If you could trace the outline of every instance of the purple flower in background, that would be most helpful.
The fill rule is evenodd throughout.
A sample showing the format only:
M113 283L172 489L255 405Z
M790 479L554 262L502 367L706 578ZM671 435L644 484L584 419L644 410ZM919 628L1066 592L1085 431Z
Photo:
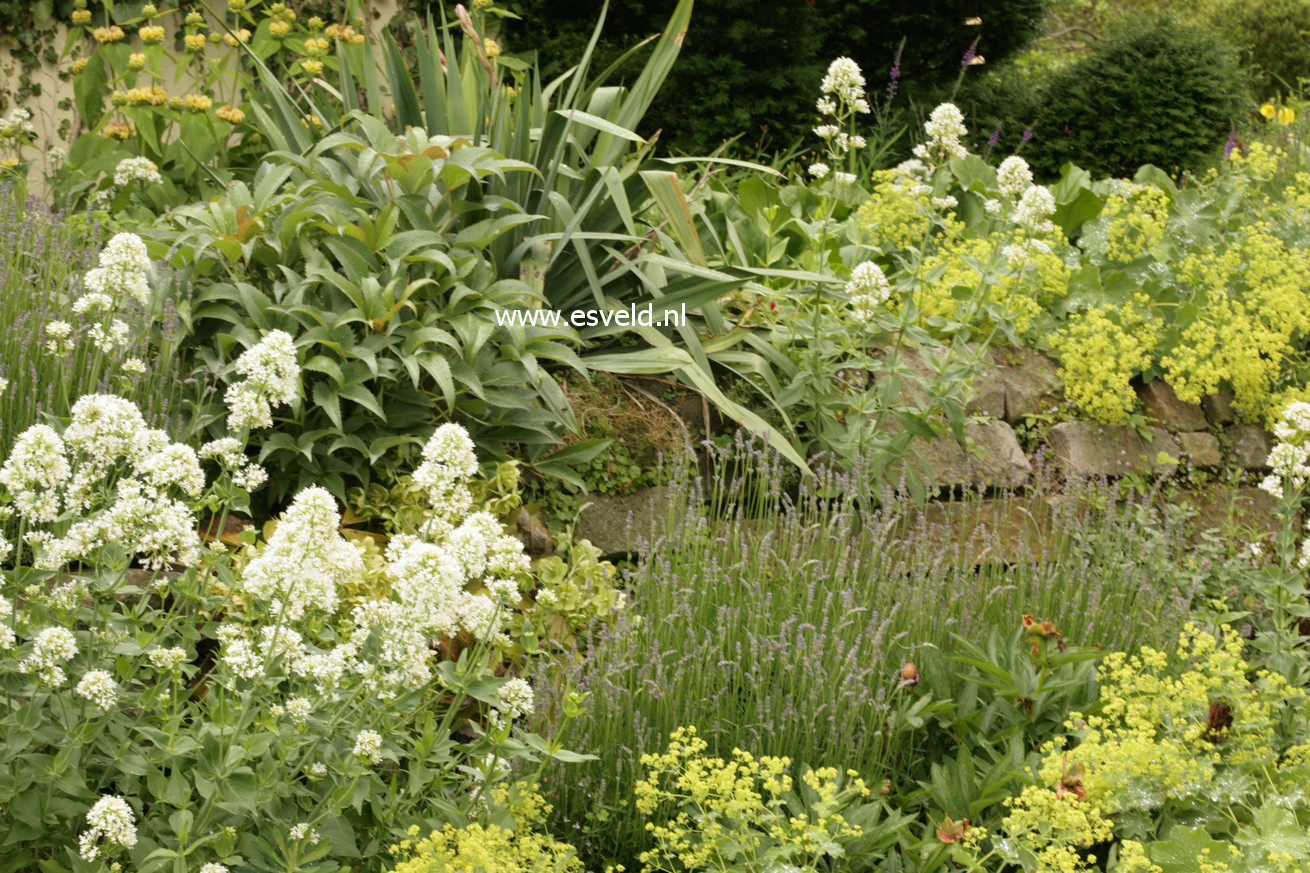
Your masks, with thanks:
M967 67L973 64L974 61L977 56L976 46L976 42L971 44L964 54L961 63L961 67Z
M987 144L989 148L994 148L998 145L1002 129L1002 125L998 123L998 124L987 140Z
M1031 141L1033 137L1033 134L1031 126L1025 128L1022 134L1022 142L1026 143Z
M1235 128L1230 134L1225 143L1223 151L1223 155L1225 159L1230 159L1233 152L1241 144Z
M899 56L894 62L890 70L888 83L886 91L887 100L890 101L895 98L898 88L898 84L901 72Z

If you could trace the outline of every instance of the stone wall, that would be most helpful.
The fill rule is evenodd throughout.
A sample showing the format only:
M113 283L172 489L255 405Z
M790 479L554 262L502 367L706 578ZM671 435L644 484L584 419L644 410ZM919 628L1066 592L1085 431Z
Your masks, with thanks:
M996 494L969 511L996 530L1026 526L1043 517L1041 502L1060 498L1047 495L1036 499L1026 493L1041 467L1061 477L1110 479L1131 474L1150 478L1173 476L1183 464L1194 471L1262 473L1273 440L1260 426L1237 422L1230 395L1214 395L1200 404L1183 403L1165 382L1157 380L1139 387L1140 404L1150 424L1140 432L1135 426L1065 421L1046 427L1033 427L1029 419L1059 412L1064 402L1055 361L1034 352L1006 349L993 352L975 384L963 446L949 435L915 443L908 461L921 471L932 471L938 488L984 489ZM595 498L580 516L577 532L611 556L637 552L667 508L667 493L659 487L619 496ZM1238 523L1268 534L1275 529L1272 498L1255 487L1214 486L1204 488L1182 487L1174 498L1194 506L1196 531L1223 529ZM1006 560L1040 559L1044 540L1039 535L1020 551L1000 557ZM955 511L945 502L923 510L930 516ZM1029 433L1027 451L1015 432L1022 425Z

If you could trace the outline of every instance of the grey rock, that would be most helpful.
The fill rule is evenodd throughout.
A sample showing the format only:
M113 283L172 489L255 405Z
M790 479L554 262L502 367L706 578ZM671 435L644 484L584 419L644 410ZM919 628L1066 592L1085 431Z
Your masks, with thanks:
M1208 425L1208 420L1200 404L1188 403L1179 399L1170 385L1162 379L1155 379L1138 389L1138 393L1147 415L1169 430L1174 432L1204 430Z
M1189 504L1197 511L1190 523L1196 538L1206 532L1218 532L1224 534L1240 533L1243 538L1261 538L1277 534L1281 528L1281 521L1276 512L1277 502L1271 495L1256 487L1212 488L1201 491L1185 492L1180 500Z
M1014 424L1023 420L1024 416L1037 413L1058 400L1061 394L1061 386L1058 376L1058 363L1034 351L1006 348L991 351L987 357L987 363L974 380L973 395L966 407L971 414L982 414Z
M1222 456L1218 439L1212 434L1203 432L1177 434L1177 438L1182 449L1192 465L1202 467L1214 467L1222 464Z
M1159 428L1150 428L1150 438L1144 438L1135 428L1125 425L1099 425L1086 422L1075 421L1060 423L1051 428L1048 437L1048 444L1054 459L1067 473L1077 476L1119 476L1133 473L1171 476L1176 470L1180 448L1173 436ZM1162 451L1167 458L1159 457Z
M1269 436L1261 427L1251 424L1239 424L1228 428L1224 432L1229 444L1230 458L1235 465L1247 470L1263 470L1267 468L1267 458L1272 444Z
M607 556L639 553L642 544L667 531L669 524L668 509L671 496L668 486L656 486L621 495L602 495L594 497L579 515L575 528L575 536L580 539L587 539Z
M993 420L980 423L967 423L964 430L967 447L958 443L952 435L942 435L929 440L914 440L908 449L906 461L938 487L969 486L1016 488L1026 484L1031 474L1031 466L1022 451L1012 428L1006 422Z
M1209 421L1214 424L1229 424L1235 421L1236 417L1233 405L1234 397L1232 392L1222 391L1216 394L1203 397L1201 403L1203 409Z

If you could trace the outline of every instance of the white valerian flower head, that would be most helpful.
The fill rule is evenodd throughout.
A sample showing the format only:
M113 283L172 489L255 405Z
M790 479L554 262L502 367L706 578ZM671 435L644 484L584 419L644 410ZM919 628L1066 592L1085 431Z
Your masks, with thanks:
M268 428L272 425L271 409L292 404L299 398L301 371L292 337L284 331L276 330L270 332L257 344L246 350L236 361L235 370L243 379L230 385L224 397L229 409L228 426L236 430Z
M826 163L820 162L816 162L809 165L808 170L809 175L817 179L823 179L830 173L830 167Z
M1028 163L1020 156L1010 156L1001 162L997 170L997 176L998 186L1003 194L1013 200L1021 196L1033 183L1033 175Z
M35 638L31 653L18 664L21 673L34 673L44 682L53 686L61 686L66 676L61 665L70 660L77 654L78 649L75 637L67 629L59 627L49 627L40 631Z
M931 200L932 205L939 210L944 210L953 209L958 206L958 199L950 195L944 195L946 196L934 197Z
M131 157L120 161L115 170L113 177L113 184L118 187L124 187L134 182L139 181L148 184L162 184L163 180L155 163L147 158L143 157Z
M379 733L373 730L364 729L358 732L355 739L353 754L365 762L371 764L378 764L381 760L382 739Z
M413 475L413 482L425 491L431 506L440 519L448 520L465 514L471 504L471 495L464 483L477 473L478 466L473 443L466 430L458 424L445 424L436 429L423 448L422 462Z
M833 173L833 180L840 185L845 185L854 184L857 178L855 174L839 171Z
M816 109L820 115L835 115L838 109L836 101L831 97L825 96L819 98L816 102Z
M208 862L199 869L198 873L230 873L229 868L220 863L214 862Z
M300 697L292 697L287 700L285 707L285 711L288 717L298 726L304 725L307 720L312 713L312 704L306 698Z
M846 292L849 296L856 321L867 322L876 311L891 295L890 285L882 269L873 261L865 261L855 267L845 287Z
M1281 441L1300 441L1310 436L1310 403L1302 401L1295 401L1288 404L1283 410L1279 419L1274 425L1273 430L1275 437Z
M103 711L108 711L116 705L118 697L118 687L113 678L106 670L93 670L87 672L78 683L75 689L76 694L90 702L99 709Z
M44 330L47 339L46 344L47 351L56 355L66 354L72 351L74 344L72 340L72 325L66 321L56 320L46 324Z
M250 641L238 637L226 642L223 648L221 659L223 663L236 676L243 679L256 679L264 673L264 661L255 651Z
M312 828L308 822L301 822L289 829L288 836L291 841L296 842L305 840L311 845L316 844L319 840L319 834L317 830Z
M928 162L941 163L956 158L963 157L969 153L960 140L967 132L962 112L953 104L944 102L934 109L924 127L928 140L913 149L915 156Z
M245 590L258 599L268 601L273 614L289 621L299 620L309 608L331 613L336 609L339 587L362 576L364 568L360 551L338 533L341 519L335 499L322 487L310 487L301 491L287 509L264 549L246 568L241 584Z
M132 850L137 841L135 814L125 799L114 795L107 795L102 797L87 811L86 820L89 829L79 836L79 854L82 859L89 862L100 858L104 845Z
M501 685L499 692L500 703L498 708L504 716L513 719L532 714L535 710L535 695L530 685L526 680L519 678L511 678Z
M179 647L164 648L155 646L146 651L147 658L153 668L171 672L180 668L188 659L186 651Z
M99 266L87 272L82 280L88 292L107 296L116 301L127 295L144 307L150 303L149 279L151 264L145 245L138 235L131 233L120 233L111 238L99 255Z
M1029 232L1035 234L1052 232L1056 226L1048 219L1056 211L1056 204L1053 196L1045 186L1031 185L1022 194L1014 210L1013 219L1016 225Z
M67 459L64 441L52 428L44 424L38 424L30 427L19 435L8 458L0 468L0 483L9 493L19 514L33 524L52 522L61 512L61 492L71 477L71 469Z
M140 376L144 375L148 372L148 368L144 361L137 357L129 357L124 360L120 366L121 371L130 376Z
M998 215L1002 212L1003 206L1002 202L998 199L993 198L989 198L984 201L984 210L990 215Z
M17 644L17 637L12 626L14 613L13 603L6 598L0 595L0 650L13 650Z
M868 107L864 97L866 82L859 65L849 57L841 56L832 61L821 84L821 91L825 94L832 95L844 104L857 111L868 112Z

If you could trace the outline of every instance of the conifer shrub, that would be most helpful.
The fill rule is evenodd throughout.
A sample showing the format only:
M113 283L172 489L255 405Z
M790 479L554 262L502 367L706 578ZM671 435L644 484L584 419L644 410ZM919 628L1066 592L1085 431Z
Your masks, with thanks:
M1072 161L1096 175L1131 177L1142 164L1152 164L1168 171L1194 169L1217 157L1247 99L1246 85L1234 50L1206 29L1163 18L1142 26L1130 27L1080 61L1055 74L1045 89L1029 146L1024 154L1041 174L1054 175L1065 162Z

